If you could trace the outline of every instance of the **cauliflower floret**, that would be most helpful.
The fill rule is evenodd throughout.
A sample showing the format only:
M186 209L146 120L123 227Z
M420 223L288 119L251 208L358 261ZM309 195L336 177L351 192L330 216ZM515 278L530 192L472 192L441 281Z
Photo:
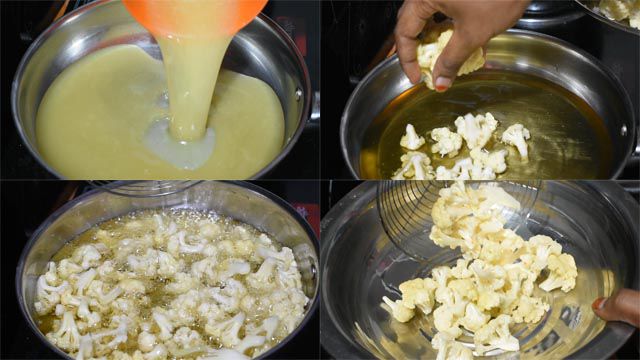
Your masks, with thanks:
M178 296L172 300L167 315L175 326L189 326L195 321L197 314L197 309L200 304L201 299L201 295L199 291L192 289L185 293Z
M600 12L608 18L612 20L619 21L623 20L629 17L633 8L634 0L601 0L598 6Z
M262 346L265 342L265 337L261 336L252 335L248 335L242 339L239 344L234 347L234 349L240 353L242 353L246 352L249 348L254 347Z
M132 324L132 320L126 315L116 315L111 318L111 325L116 327L104 331L92 334L92 339L98 343L98 352L102 353L106 350L112 350L122 343L126 343L128 339L128 332ZM111 338L110 342L105 342L102 338Z
M157 259L158 263L157 274L163 277L170 277L177 273L180 269L180 263L170 254L166 252L162 251L157 251Z
M165 286L165 291L171 294L182 294L190 290L199 286L199 281L189 274L181 272L175 274L172 281Z
M58 267L58 275L62 280L68 279L71 275L80 273L84 270L81 266L73 262L68 259L64 259L59 262Z
M406 129L406 133L402 137L400 141L400 145L405 148L409 150L417 150L425 144L425 139L417 134L412 124L407 124Z
M245 313L240 312L230 319L222 322L208 322L205 326L205 332L215 338L225 347L232 348L239 344L241 340L239 337L239 331L243 324L245 317Z
M69 352L73 352L79 349L80 335L77 326L75 322L73 312L68 311L63 314L63 319L58 330L57 331L46 334L47 338L56 346Z
M443 157L446 155L453 157L458 154L458 152L462 146L462 137L459 133L451 132L446 126L441 128L436 128L431 131L431 138L438 143L432 145L431 151L434 153L439 153Z
M158 327L160 331L157 337L164 341L168 340L172 337L172 333L174 329L174 326L168 318L166 312L159 308L155 308L152 312L152 317Z
M145 352L148 352L152 350L157 341L155 335L145 331L142 331L138 336L138 345L139 349Z
M269 257L262 263L260 267L257 271L246 276L246 281L248 285L256 289L263 290L272 288L276 285L273 280L274 278L274 271L276 267L276 259Z
M73 253L71 260L78 264L85 270L91 267L95 267L101 264L100 263L101 255L96 246L92 245L84 245L77 248Z
M528 150L526 140L530 139L530 134L529 130L525 128L522 124L515 124L508 127L503 133L501 137L501 141L506 144L515 146L520 154L522 160L527 162L528 158Z
M453 34L453 26L449 23L443 23L432 28L424 34L422 42L417 48L417 59L422 72L425 77L424 81L428 88L434 89L434 80L432 77L433 71L438 58ZM478 47L460 67L457 76L464 75L479 69L484 65L484 58L482 49Z
M251 335L263 335L267 339L272 339L273 336L280 322L279 316L271 316L271 317L264 319L262 323L259 327L251 327L247 326L245 332Z
M492 180L496 178L496 174L491 167L485 167L484 164L478 161L474 161L470 158L464 158L457 161L450 170L443 166L439 166L436 169L436 180Z
M446 306L438 306L433 312L434 325L438 331L443 333L452 338L458 338L462 333L462 331L458 325L458 321L461 317L460 315L455 313L455 310Z
M245 275L251 272L251 268L249 263L240 259L233 258L227 259L221 264L222 271L219 272L218 277L218 281L224 281L236 275Z
M197 331L193 330L188 327L180 327L175 333L172 340L178 345L182 348L186 348L195 347L203 344L203 341L200 335Z
M122 289L124 293L129 294L144 294L146 291L145 285L142 281L133 279L124 279L126 280L122 280L118 283L118 287Z
M90 334L86 334L88 335L81 336L79 342L79 349L76 355L75 360L82 360L94 357L93 356L93 340Z
M57 286L61 281L61 280L58 276L55 262L49 262L47 265L47 271L44 275L47 284L51 286Z
M437 284L433 279L427 278L424 279L419 278L407 281L399 285L399 288L402 294L402 305L410 309L414 309L417 306L423 314L428 315L432 310L434 303L435 289L437 288Z
M554 255L560 255L562 251L562 246L549 237L542 235L537 235L530 238L526 245L527 249L526 253L520 257L523 263L530 269L534 271L538 274L547 266L549 256Z
M61 285L54 287L47 284L47 280L45 275L41 275L38 279L36 287L36 294L38 301L34 304L37 314L44 315L49 313L60 303L61 297L65 292L71 291L71 287L67 281L64 281Z
M388 297L384 296L382 299L391 309L392 316L399 322L407 322L413 318L415 314L414 310L404 305L402 300L391 301Z
M486 113L485 115L479 114L475 116L471 114L466 114L464 117L460 116L454 121L457 129L457 133L463 137L469 149L480 148L484 147L490 139L493 133L497 129L498 122L491 113Z
M475 304L470 302L466 305L465 314L463 318L459 320L459 323L468 330L474 332L481 328L483 326L490 320L491 316L485 313L478 308Z
M475 332L474 340L476 352L480 355L482 355L489 350L498 348L507 351L519 351L519 342L516 338L512 336L509 330L509 326L512 320L510 316L502 314L490 321Z
M484 151L480 148L475 148L471 150L470 155L473 160L475 168L481 168L480 174L485 174L487 168L492 170L493 173L498 174L505 172L507 168L505 161L505 157L507 156L508 152L505 150L501 150L492 152L488 152ZM471 178L474 178L473 174Z
M436 360L448 360L452 359L461 360L473 360L473 353L470 349L466 347L461 343L456 341L452 338L446 335L445 333L439 332L433 338L431 342L434 349L439 350L437 355Z
M429 158L425 153L413 151L409 151L408 153L402 155L400 159L402 163L401 167L397 170L392 177L393 180L430 180L434 178L433 168L430 165L431 162Z
M577 275L577 270L574 258L568 254L563 254L557 255L553 254L549 256L547 266L550 272L547 279L538 285L540 288L548 292L558 288L565 292L572 290L575 286L575 282Z
M512 319L516 323L535 323L539 321L544 315L549 308L549 304L543 302L540 298L536 298L529 296L520 296L517 300L516 304L516 309L511 312Z

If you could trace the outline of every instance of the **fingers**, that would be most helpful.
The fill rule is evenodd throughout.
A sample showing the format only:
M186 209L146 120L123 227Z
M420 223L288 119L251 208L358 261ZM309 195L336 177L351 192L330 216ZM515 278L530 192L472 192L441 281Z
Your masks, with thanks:
M417 50L418 42L417 37L420 33L428 20L435 11L421 1L411 0L407 0L400 9L398 15L397 24L394 32L398 55L401 67L411 82L415 84L419 82L421 77L420 69L417 60Z
M455 28L450 40L437 60L433 71L434 85L437 91L444 91L450 87L457 75L460 68L473 52L484 44L477 43L461 29Z
M598 298L592 305L593 310L597 316L607 321L622 321L631 324L637 328L640 327L640 292L628 289L621 289L619 292L608 298Z

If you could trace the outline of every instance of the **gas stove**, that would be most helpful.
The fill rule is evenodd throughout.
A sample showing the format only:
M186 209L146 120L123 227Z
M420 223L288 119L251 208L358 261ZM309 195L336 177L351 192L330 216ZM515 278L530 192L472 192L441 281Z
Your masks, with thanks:
M13 123L10 102L11 83L19 62L29 45L57 18L94 0L40 1L9 1L1 1L2 9L2 71L0 92L2 96L1 111L2 119L1 126L2 162L1 173L3 179L53 179L53 175L47 172L31 155L22 142ZM306 62L315 96L319 99L320 75L320 35L319 4L315 1L270 1L263 12L281 26L295 42ZM317 150L319 146L320 121L318 108L313 113L295 146L289 154L267 177L274 179L288 179L292 178L313 179L319 177L319 168Z

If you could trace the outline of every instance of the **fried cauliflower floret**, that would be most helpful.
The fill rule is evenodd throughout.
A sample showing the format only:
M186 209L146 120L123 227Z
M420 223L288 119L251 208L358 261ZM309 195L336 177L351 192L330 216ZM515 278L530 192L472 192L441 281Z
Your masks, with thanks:
M454 122L457 129L457 133L463 137L469 149L480 148L484 147L491 138L498 125L498 122L491 113L487 112L485 115L479 114L475 116L471 114L467 114L464 116L459 116Z
M453 34L453 26L449 23L444 24L439 24L428 29L417 48L417 58L419 65L424 76L424 81L428 88L434 89L433 71L435 67L438 58L444 49ZM458 72L458 76L464 75L479 69L483 66L485 61L482 49L478 47L462 65Z
M501 140L504 144L512 145L516 147L523 161L528 161L528 149L527 145L526 140L530 139L530 134L529 130L525 128L522 124L515 124L510 126L502 133Z
M441 128L436 128L431 131L431 138L438 143L432 145L431 151L434 153L439 153L443 157L446 155L453 157L457 155L459 150L462 146L462 136L455 132L450 131L446 126Z
M577 274L577 270L574 258L568 254L563 254L557 255L553 254L549 256L547 266L550 272L548 278L540 284L540 288L548 292L558 288L565 292L572 290L575 286Z
M407 153L402 155L400 159L402 163L401 167L397 170L392 177L393 180L429 180L434 178L433 168L430 165L431 162L429 158L425 153L413 151Z
M411 150L417 150L425 144L425 139L417 134L415 129L412 124L407 124L406 129L406 133L402 137L400 141L400 145L405 148Z
M398 300L394 301L385 296L381 299L391 308L393 317L400 322L406 322L412 319L415 315L415 311L408 307L403 304L402 300Z

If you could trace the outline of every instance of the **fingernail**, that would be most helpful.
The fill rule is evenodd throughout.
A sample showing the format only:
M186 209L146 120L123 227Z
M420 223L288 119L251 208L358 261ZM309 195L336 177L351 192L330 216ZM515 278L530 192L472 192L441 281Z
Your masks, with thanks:
M597 299L592 303L592 309L595 310L599 310L603 308L606 302L607 298L602 297Z
M440 92L446 90L450 87L452 83L451 79L444 77L441 76L436 79L435 86L436 90Z

